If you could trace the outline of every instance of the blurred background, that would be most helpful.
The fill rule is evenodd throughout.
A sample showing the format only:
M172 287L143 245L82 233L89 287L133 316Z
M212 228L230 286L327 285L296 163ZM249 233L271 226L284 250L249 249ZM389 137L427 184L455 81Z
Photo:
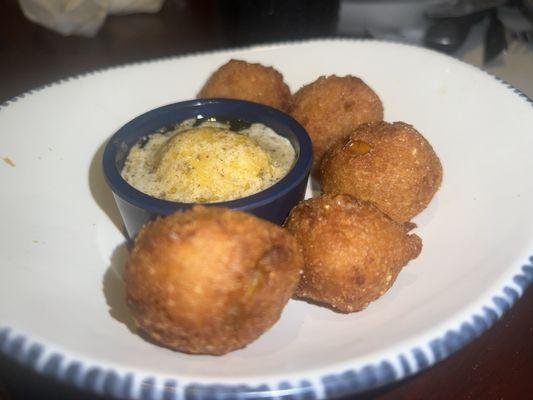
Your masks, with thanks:
M533 0L263 0L0 0L1 9L0 18L0 102L31 88L71 75L107 66L153 58L214 49L308 38L337 36L372 38L413 43L442 51L489 70L533 97ZM34 68L37 60L40 68Z

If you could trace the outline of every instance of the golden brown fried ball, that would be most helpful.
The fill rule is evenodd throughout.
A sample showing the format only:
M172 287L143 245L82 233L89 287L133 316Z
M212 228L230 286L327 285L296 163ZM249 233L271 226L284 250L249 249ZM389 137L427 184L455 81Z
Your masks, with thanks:
M295 238L282 228L249 214L222 208L195 206L192 210L176 213L147 224L139 232L125 270L125 278L128 303L139 326L155 341L167 347L185 352L220 355L247 345L271 327L278 319L283 308L291 296L298 281L303 264L301 250Z
M440 186L442 178L442 167L439 159L428 141L411 126L402 122L389 123L385 122L375 122L362 125L346 138L333 145L325 155L321 167L322 188L325 193L337 193L350 194L358 199L370 201L393 219L400 222L408 221L423 210L429 203Z
M327 304L340 312L352 312L364 309L370 301L376 300L391 287L402 267L419 255L422 247L421 239L417 236L407 234L409 227L392 220L370 203L359 201L347 195L324 195L299 203L291 212L286 222L286 228L296 236L303 248L305 262L304 271L296 292L296 296Z
M221 66L217 71L212 74L199 93L197 98L226 98L246 100L270 106L285 112L289 106L291 98L290 90L283 80L283 75L273 68L264 66L256 63L249 63L244 61L231 59L228 63Z
M290 113L306 130L310 136L313 144L314 158L313 169L315 173L325 151L337 140L347 135L362 123L373 121L379 121L383 119L383 106L377 94L359 78L351 76L340 77L333 75L328 77L323 76L303 87L294 95Z

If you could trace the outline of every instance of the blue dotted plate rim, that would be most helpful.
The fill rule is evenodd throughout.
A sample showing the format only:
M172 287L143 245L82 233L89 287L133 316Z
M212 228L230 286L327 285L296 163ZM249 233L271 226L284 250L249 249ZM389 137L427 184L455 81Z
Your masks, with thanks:
M6 326L0 326L0 351L13 361L51 378L90 392L121 399L161 400L254 399L310 399L333 398L368 391L403 379L419 372L444 359L470 342L491 327L514 304L533 281L533 255L531 255L504 285L490 297L490 301L480 307L468 317L425 343L400 352L393 357L335 373L331 373L297 381L282 380L274 384L222 384L188 383L182 386L177 379L158 380L155 376L145 376L133 371L122 372L106 366L90 365L79 360L71 359L58 351L48 351L45 345L36 342ZM0 111L22 98L50 87L87 76L127 67L201 55L261 48L267 46L280 46L314 42L335 41L365 42L370 41L412 47L446 56L433 50L398 42L368 39L358 39L343 37L321 38L262 44L251 46L195 52L118 65L86 72L32 89L0 104ZM454 57L449 58L468 65L495 79L533 106L533 100L505 81L475 66L463 62Z

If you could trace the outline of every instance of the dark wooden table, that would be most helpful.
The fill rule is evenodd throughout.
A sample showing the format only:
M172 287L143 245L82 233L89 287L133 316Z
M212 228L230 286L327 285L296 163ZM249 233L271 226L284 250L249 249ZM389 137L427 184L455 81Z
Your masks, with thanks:
M282 2L262 1L232 2L221 0L167 0L161 12L153 15L110 16L96 38L63 37L26 20L14 0L0 0L0 103L31 88L68 76L108 66L150 58L275 40L334 35L338 2L295 1L289 0ZM414 377L359 397L385 400L400 399L533 399L533 290L529 289L511 310L486 333L444 361ZM0 399L91 399L96 397L47 380L22 368L0 355ZM272 17L272 4L277 4L276 24L268 24Z

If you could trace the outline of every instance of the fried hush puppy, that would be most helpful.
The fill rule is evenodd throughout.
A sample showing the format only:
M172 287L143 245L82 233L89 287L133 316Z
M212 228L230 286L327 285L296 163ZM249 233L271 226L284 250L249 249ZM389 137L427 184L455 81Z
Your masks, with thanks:
M257 63L250 63L240 60L233 59L223 65L211 75L199 93L197 98L214 98L218 97L245 100L270 106L285 112L287 111L291 100L291 95L289 87L285 84L282 74L273 68L264 66Z
M282 228L249 214L223 208L196 206L188 211L175 213L147 224L139 232L125 270L127 301L136 322L149 337L163 346L188 353L220 355L247 345L271 327L279 318L282 310L293 293L303 266L303 256L295 238Z
M313 172L316 173L322 157L326 150L337 140L347 135L362 123L373 121L379 121L383 119L383 106L377 94L359 78L352 76L340 77L334 75L330 76L323 76L298 90L294 96L290 110L290 114L306 129L312 141L314 156Z
M303 274L296 291L296 296L328 305L341 312L347 313L362 310L372 301L380 297L391 287L402 267L419 255L422 247L422 241L416 234L407 235L409 227L392 220L370 203L357 200L347 195L326 195L300 202L291 212L285 224L286 228L298 239L303 248L305 264Z
M322 188L325 193L338 193L349 194L358 199L370 201L393 219L399 222L408 221L427 207L440 186L442 179L442 166L430 143L417 131L411 126L402 122L389 123L385 122L374 122L361 125L347 137L334 145L326 152L321 165L321 178Z

